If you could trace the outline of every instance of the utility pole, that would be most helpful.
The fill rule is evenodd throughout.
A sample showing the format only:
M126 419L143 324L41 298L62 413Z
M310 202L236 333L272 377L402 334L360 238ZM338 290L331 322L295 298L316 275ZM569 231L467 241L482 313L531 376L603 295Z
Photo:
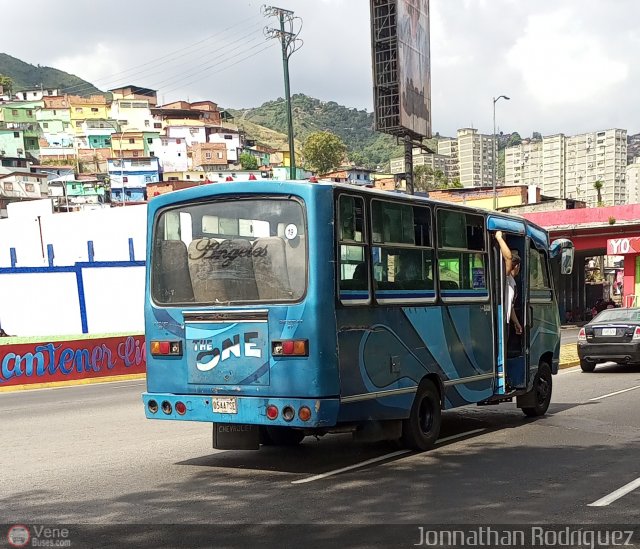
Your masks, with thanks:
M414 193L413 161L413 145L411 137L409 134L406 134L404 138L404 151L405 171L406 193L413 195Z
M276 38L280 40L281 44L284 78L286 107L287 109L287 128L290 158L290 179L296 179L296 170L294 136L292 110L290 93L289 60L293 53L302 47L303 41L298 36L302 27L302 19L298 17L294 17L294 12L286 9L263 5L262 12L265 17L278 17L280 29L265 28L265 36L268 38ZM294 33L294 24L299 20L299 29Z

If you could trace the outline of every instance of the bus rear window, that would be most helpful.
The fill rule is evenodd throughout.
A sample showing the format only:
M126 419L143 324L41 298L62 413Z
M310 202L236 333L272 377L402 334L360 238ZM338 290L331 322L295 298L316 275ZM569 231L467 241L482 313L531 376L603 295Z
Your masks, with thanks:
M304 295L306 287L307 248L303 206L300 202L290 199L246 199L242 200L226 200L184 205L162 211L156 219L151 256L151 294L156 303L165 305L181 303L200 304L220 304L252 302L297 301Z

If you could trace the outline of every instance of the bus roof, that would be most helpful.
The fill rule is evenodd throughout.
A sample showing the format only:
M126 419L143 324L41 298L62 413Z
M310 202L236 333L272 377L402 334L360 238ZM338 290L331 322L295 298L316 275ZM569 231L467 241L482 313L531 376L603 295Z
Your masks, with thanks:
M215 195L219 192L225 194L247 194L253 192L281 192L290 187L300 186L308 189L317 188L329 188L340 189L352 193L356 192L386 198L393 198L405 201L428 204L480 213L484 215L507 220L512 220L547 233L546 229L534 223L519 215L434 199L421 195L411 195L401 192L384 190L344 183L330 182L312 182L296 180L247 180L243 181L212 183L165 193L152 199L151 204L161 207L180 201L199 199L210 195L213 189ZM237 185L243 185L240 190Z

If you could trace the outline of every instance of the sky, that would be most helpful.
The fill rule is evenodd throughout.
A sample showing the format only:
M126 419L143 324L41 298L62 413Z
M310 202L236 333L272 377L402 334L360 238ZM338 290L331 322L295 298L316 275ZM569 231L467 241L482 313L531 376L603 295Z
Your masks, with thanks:
M512 99L495 104L498 131L518 131L524 138L537 131L545 135L558 133L573 134L616 127L635 133L640 131L640 103L636 98L640 83L640 64L635 59L640 48L640 2L632 0L431 0L431 83L433 132L452 136L459 127L473 127L484 133L493 133L493 98L505 94ZM281 52L277 40L265 38L264 28L278 26L278 20L261 15L262 2L251 0L113 0L108 4L67 0L31 0L27 11L21 3L1 0L0 50L29 63L51 66L70 72L105 90L127 83L158 89L159 102L211 100L226 108L250 108L284 96ZM277 0L276 6L290 10L303 21L299 37L305 42L290 58L291 91L354 108L373 110L369 0Z

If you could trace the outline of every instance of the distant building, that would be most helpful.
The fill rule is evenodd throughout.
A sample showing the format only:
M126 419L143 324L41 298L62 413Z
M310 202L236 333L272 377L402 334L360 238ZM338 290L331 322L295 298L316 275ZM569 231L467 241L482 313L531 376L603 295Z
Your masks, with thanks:
M632 163L628 164L626 168L626 177L625 177L627 193L627 204L635 204L640 203L640 157L634 158Z
M372 186L371 175L372 171L365 168L351 167L345 167L338 170L321 175L318 179L340 183L346 183L363 186Z
M136 158L108 159L108 171L111 190L111 202L140 202L146 200L146 190L147 184L159 181L159 164L157 158L154 157L150 158Z
M463 128L458 130L456 138L438 139L438 154L444 156L446 166L445 173L450 181L459 181L464 188L479 187L492 185L492 173L494 157L493 136L481 134L475 129L471 128Z
M27 200L37 200L48 196L47 176L44 174L31 173L27 171L12 171L8 173L0 173L0 217L6 217L7 205L12 202Z
M18 100L23 101L39 101L46 97L53 96L58 96L60 90L56 88L45 89L39 88L32 89L28 89L15 92L15 96Z
M590 206L596 206L598 201L598 192L594 185L598 181L602 182L600 193L603 203L610 205L625 204L628 198L626 182L626 157L627 153L626 130L612 129L573 136L565 136L561 134L543 137L542 141L527 142L505 149L505 184L534 184L540 186L544 195L560 198L569 198L586 201Z

